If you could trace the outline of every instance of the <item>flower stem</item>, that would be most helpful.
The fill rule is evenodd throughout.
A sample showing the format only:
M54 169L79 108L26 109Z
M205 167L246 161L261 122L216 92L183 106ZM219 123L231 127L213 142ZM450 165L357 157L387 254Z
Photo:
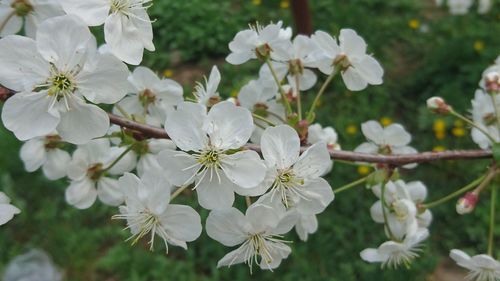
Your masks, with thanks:
M480 131L487 137L488 137L491 142L494 143L496 142L494 138L484 129L469 119L464 116L453 110L451 110L450 113L454 116Z
M14 17L16 13L15 10L13 11L7 15L7 16L4 21L0 24L0 33L1 33L7 24L12 18L13 17Z
M181 187L180 187L173 193L172 194L170 200L171 201L179 195L185 190L189 187L189 185L185 185Z
M276 126L276 124L266 118L261 116L254 113L252 113L252 116L256 119L260 120L272 126Z
M115 104L116 109L127 119L132 120L131 116L123 109L123 107L118 104Z
M310 108L307 116L307 120L311 122L313 121L314 113L315 110L319 102L321 97L324 93L331 82L338 72L337 70L334 70L328 77L326 81L324 82L314 100Z
M491 192L490 221L489 231L488 248L488 253L492 258L493 256L494 242L494 238L495 218L495 212L497 197L497 186L495 185L491 187Z
M466 192L475 187L483 181L486 177L486 175L482 175L467 185L456 191L455 191L448 195L444 197L439 199L423 205L424 208L432 208L448 201Z
M126 154L132 150L135 145L136 144L132 144L115 159L110 165L101 171L103 173L107 172L108 171L118 163Z
M299 120L302 120L302 107L301 100L300 83L300 78L298 74L295 74L295 83L297 94L297 111Z
M351 188L359 185L367 181L367 180L369 176L368 176L361 178L355 181L340 187L332 191L336 194L337 194L343 191L347 190Z
M269 58L266 58L265 62L268 66L273 77L279 89L280 94L287 111L288 116L289 115L292 113L292 109L290 104L285 94L285 92L277 75L275 71Z

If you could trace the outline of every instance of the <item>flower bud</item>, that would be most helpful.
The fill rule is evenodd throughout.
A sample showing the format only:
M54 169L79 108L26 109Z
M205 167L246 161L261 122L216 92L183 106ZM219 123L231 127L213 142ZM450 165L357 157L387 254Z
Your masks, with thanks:
M474 209L477 203L479 198L477 194L473 192L467 192L463 197L459 199L456 205L456 210L458 214L462 215L471 213Z
M451 106L446 103L441 97L432 97L427 100L427 107L434 112L440 114L447 114L452 110Z
M500 91L500 73L495 71L494 71L487 73L485 76L485 87L488 93L499 93Z
M15 14L20 17L23 17L27 15L31 12L33 11L33 6L25 0L15 0L11 5L11 7L15 10Z

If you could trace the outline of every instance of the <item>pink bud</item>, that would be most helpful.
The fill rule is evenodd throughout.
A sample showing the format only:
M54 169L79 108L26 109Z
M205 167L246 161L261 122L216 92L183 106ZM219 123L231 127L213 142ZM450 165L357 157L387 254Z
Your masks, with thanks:
M486 90L490 93L499 93L500 91L500 73L493 71L494 72L490 72L485 75L485 84Z
M427 100L427 107L436 113L443 114L447 114L451 111L452 107L448 105L443 98L439 97L432 97Z
M471 213L474 210L479 198L477 194L473 192L467 192L463 197L459 199L456 205L456 210L458 214L462 215Z

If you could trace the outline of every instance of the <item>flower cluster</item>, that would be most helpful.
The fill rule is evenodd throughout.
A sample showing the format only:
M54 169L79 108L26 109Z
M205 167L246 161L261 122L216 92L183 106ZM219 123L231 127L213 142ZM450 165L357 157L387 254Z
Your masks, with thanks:
M359 180L334 190L324 177L334 168L331 156L341 150L335 128L317 123L315 112L323 95L338 73L349 91L361 91L369 86L382 84L384 71L380 64L368 51L366 41L352 29L341 29L338 39L323 31L316 31L312 36L298 35L293 38L291 28L284 28L282 22L264 26L257 24L236 34L229 46L228 64L239 65L254 59L262 64L257 78L244 85L235 97L226 100L218 90L222 77L217 66L213 66L208 78L196 84L192 97L185 96L181 84L161 77L142 65L130 71L127 64L141 64L144 49L154 51L152 24L147 12L152 0L94 0L90 3L77 0L53 1L18 0L0 2L0 84L16 92L4 104L1 116L3 123L19 140L26 141L19 152L27 171L41 170L51 180L66 178L69 183L65 193L67 203L79 209L89 208L99 199L102 203L119 208L114 218L126 221L132 245L146 237L152 251L157 236L162 240L167 251L171 245L184 248L199 237L203 228L198 209L172 202L189 188L195 191L198 205L210 212L204 226L208 236L228 247L236 247L218 261L218 267L247 263L251 272L254 264L265 270L273 270L293 252L287 235L293 228L301 240L306 241L319 227L318 216L331 204L338 193L366 182L378 199L369 210L374 221L384 225L384 232L389 240L376 249L366 249L361 252L362 259L389 267L408 266L418 255L421 243L429 236L428 228L432 220L431 207L450 198L425 203L428 188L421 182L406 182L399 178L399 167L386 164L374 164L374 172ZM481 148L493 147L499 140L497 102L500 86L499 61L484 73L473 103L472 120L456 115L474 125L472 136ZM354 150L361 155L402 156L418 152L410 144L412 137L401 125L370 120L361 125L366 141ZM472 271L471 276L479 280L493 280L499 276L498 263L489 255L470 257L454 249L451 256L461 265ZM20 211L0 191L0 224L4 224ZM493 165L488 173L467 187L476 197L499 172ZM443 99L436 97L428 101L428 106L438 114L457 114ZM323 80L322 73L326 79L307 110L301 95L312 90L319 80ZM100 46L88 27L104 25L105 45ZM154 139L140 128L155 130L162 138ZM245 199L246 211L238 208L237 195ZM26 36L15 35L21 28L24 17ZM100 105L110 105L112 113L107 113ZM416 164L406 163L401 168L413 168ZM110 115L114 121L122 127L111 125Z

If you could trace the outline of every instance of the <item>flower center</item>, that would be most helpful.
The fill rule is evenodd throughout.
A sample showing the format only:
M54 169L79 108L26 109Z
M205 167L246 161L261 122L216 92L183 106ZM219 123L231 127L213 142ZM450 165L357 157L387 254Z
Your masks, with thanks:
M150 22L149 20L141 18L135 15L133 11L143 9L148 9L152 4L144 6L144 4L149 4L147 3L154 1L152 0L110 0L110 10L112 14L117 13L123 14L124 15L128 17L137 19L141 21Z
M304 184L304 180L296 176L292 169L291 168L283 170L279 170L274 182L271 188L272 192L276 192L280 195L280 199L287 209L288 208L292 207L295 201L294 199L296 196L300 197L304 197L300 188Z
M201 153L198 159L198 162L207 168L215 168L219 166L220 164L220 153L219 151L212 148L210 149L205 151Z
M333 65L336 66L340 67L343 71L344 70L348 69L351 65L351 63L348 58L345 54L339 54L334 60Z
M304 67L301 60L299 59L289 60L289 70L291 74L295 76L298 75L302 75L304 70Z
M99 180L99 179L102 175L103 168L103 164L101 163L97 163L88 168L87 171L87 175L91 180L95 181Z
M50 150L58 148L60 148L65 144L60 140L62 140L60 136L56 135L49 135L45 137L45 142L44 146L46 150Z
M31 12L33 11L33 7L31 3L28 2L30 1L24 0L15 0L11 5L11 6L15 11L16 16L22 17L26 16Z
M155 104L156 100L156 96L153 91L149 90L151 89L146 89L140 94L139 95L139 100L145 109L146 108L150 105L153 104Z

